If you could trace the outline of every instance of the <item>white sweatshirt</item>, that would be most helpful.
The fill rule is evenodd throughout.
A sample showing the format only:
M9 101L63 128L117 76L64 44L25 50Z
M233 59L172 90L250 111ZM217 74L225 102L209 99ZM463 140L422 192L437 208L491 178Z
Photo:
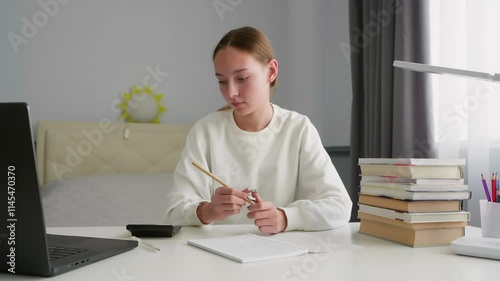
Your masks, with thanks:
M191 164L195 161L231 187L242 190L247 187L256 189L262 200L272 202L286 213L288 224L286 231L297 230L323 230L342 226L349 221L352 205L350 198L329 156L325 150L316 129L306 116L279 107L273 104L274 112L272 119L266 128L258 132L249 132L239 129L233 118L233 110L214 112L199 120L190 131L180 160L177 165L174 175L174 186L167 200L166 223L176 225L203 225L196 214L196 208L202 201L210 201L215 189L221 186ZM240 213L214 223L227 224L253 224L253 220L247 218L247 208L243 207Z

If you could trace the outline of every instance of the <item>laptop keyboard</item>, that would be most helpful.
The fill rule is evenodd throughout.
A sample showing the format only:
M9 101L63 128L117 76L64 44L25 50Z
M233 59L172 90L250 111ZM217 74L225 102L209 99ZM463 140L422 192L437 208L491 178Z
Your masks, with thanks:
M57 247L49 246L49 256L51 261L63 258L86 251L86 249L76 248L61 247Z

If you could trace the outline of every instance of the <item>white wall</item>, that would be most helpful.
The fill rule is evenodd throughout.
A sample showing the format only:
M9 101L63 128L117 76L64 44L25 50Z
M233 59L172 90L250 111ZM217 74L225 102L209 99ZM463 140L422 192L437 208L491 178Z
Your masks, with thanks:
M287 50L290 59L281 63L281 74L285 74L286 92L279 93L287 97L282 101L286 107L300 112L309 116L320 132L324 146L336 146L349 145L350 135L350 119L352 94L351 90L350 65L339 47L342 42L349 43L348 16L348 1L331 1L327 0L313 1L288 0L288 20L287 31L289 35Z
M213 72L211 53L216 43L228 30L245 25L252 25L266 33L273 43L280 66L280 88L274 100L279 105L308 115L318 128L325 146L349 145L351 91L349 66L339 47L340 42L348 42L348 3L344 1L256 0L197 0L181 1L149 0L138 1L128 0L86 1L41 0L37 1L1 1L0 7L0 101L25 101L29 103L34 121L49 119L62 120L99 120L106 117L117 121L119 113L114 108L121 92L127 92L133 84L141 85L153 68L163 73L158 80L150 79L149 83L158 83L155 92L164 94L163 104L169 109L162 117L162 123L192 123L223 104ZM24 37L27 42L14 47L8 38L14 34ZM27 28L23 17L35 24L36 32ZM216 12L216 3L230 7L224 12Z

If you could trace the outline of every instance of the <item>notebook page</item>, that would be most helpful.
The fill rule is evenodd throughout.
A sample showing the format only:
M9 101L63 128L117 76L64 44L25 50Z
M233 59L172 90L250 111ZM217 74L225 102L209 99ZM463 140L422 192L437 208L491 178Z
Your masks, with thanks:
M189 240L187 242L188 244L211 252L239 262L244 263L255 262L288 257L297 256L308 253L308 249L298 246L274 240L270 238L248 233L247 234L225 237Z
M290 244L296 245L305 248L307 248L309 253L322 253L331 252L342 248L344 246L335 242L333 243L322 238L304 233L294 232L283 232L285 233L274 234L271 238L285 243Z

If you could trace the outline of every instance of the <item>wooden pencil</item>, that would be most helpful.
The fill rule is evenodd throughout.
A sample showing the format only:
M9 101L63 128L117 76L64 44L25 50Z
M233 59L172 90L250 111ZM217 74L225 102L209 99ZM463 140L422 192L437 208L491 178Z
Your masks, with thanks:
M220 184L225 187L229 187L228 185L214 175L208 171L206 170L198 164L196 162L192 162L192 164L207 175L211 177L213 179ZM245 202L246 202L249 204L254 204L256 203L252 201L247 198L244 198Z

